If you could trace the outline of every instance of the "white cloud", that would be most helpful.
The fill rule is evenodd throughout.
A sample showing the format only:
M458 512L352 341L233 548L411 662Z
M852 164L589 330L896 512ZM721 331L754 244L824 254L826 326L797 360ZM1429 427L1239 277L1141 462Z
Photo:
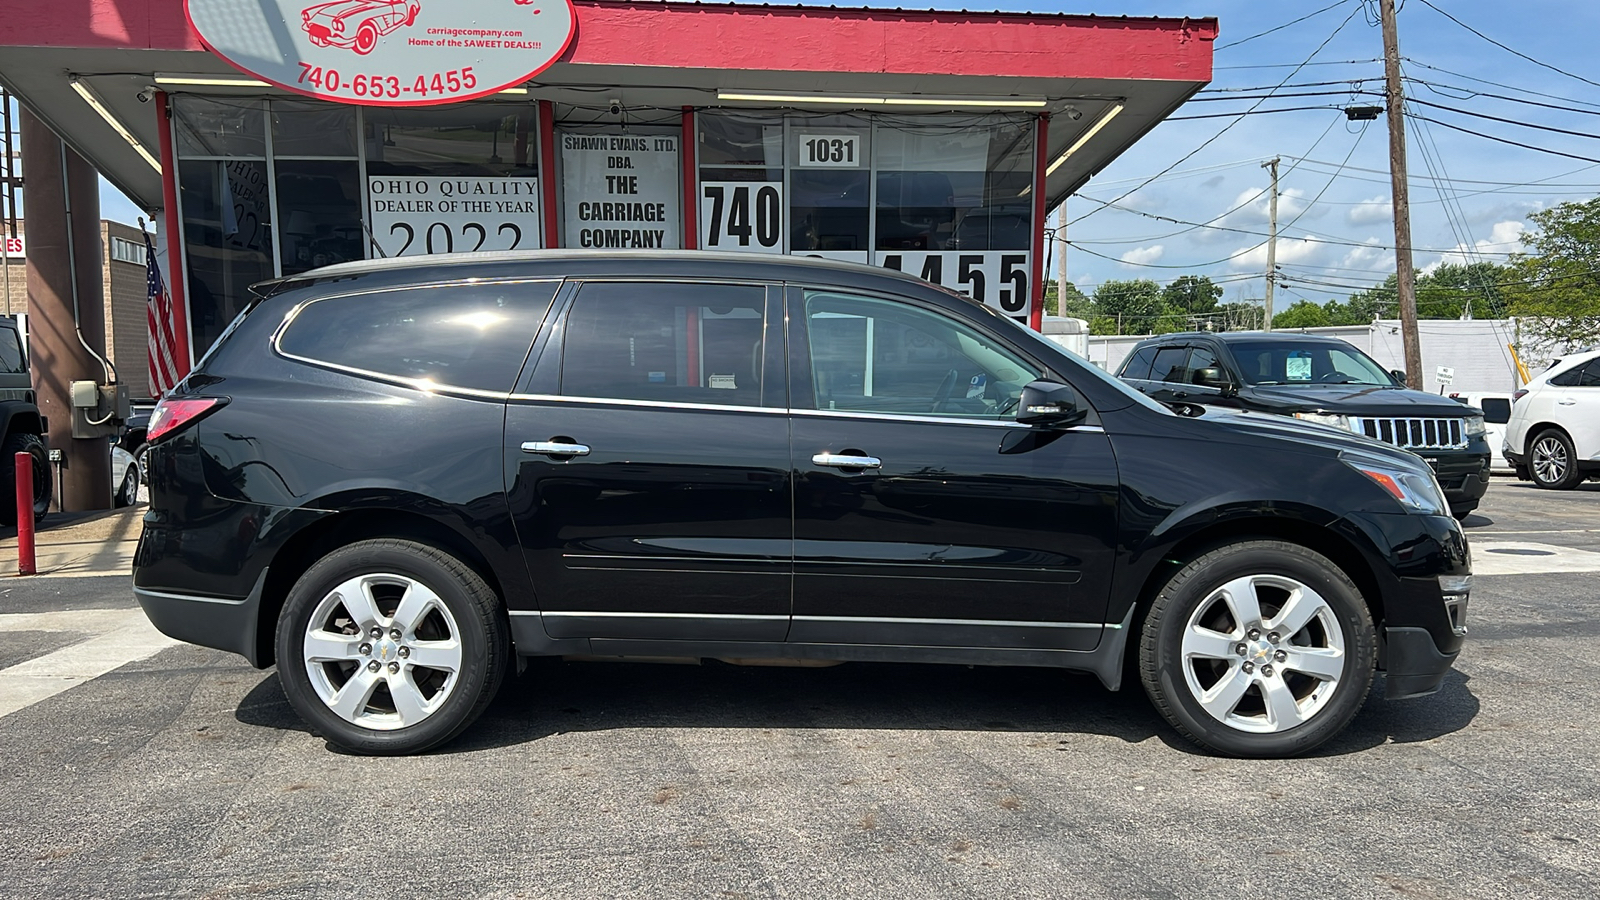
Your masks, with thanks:
M1122 262L1133 267L1152 264L1158 261L1164 254L1164 245L1157 244L1147 247L1140 247L1126 252L1120 256Z
M1527 229L1523 221L1516 220L1503 220L1494 224L1488 238L1475 241L1471 247L1461 242L1421 268L1421 274L1430 274L1444 264L1465 265L1479 261L1503 262L1505 258L1503 254L1515 251L1522 247L1520 237ZM1492 254L1485 257L1476 254Z
M1324 241L1314 238L1279 238L1276 249L1275 263L1281 265L1310 263L1319 257L1329 245ZM1267 246L1263 243L1257 246L1241 248L1230 258L1228 264L1233 271L1266 270Z
M1352 224L1361 225L1392 221L1393 214L1392 207L1392 201L1388 198L1380 196L1358 202L1347 213L1347 220Z
M1339 265L1347 269L1361 269L1386 273L1395 267L1395 259L1394 252L1381 245L1381 241L1376 236L1366 239L1365 246L1349 248Z

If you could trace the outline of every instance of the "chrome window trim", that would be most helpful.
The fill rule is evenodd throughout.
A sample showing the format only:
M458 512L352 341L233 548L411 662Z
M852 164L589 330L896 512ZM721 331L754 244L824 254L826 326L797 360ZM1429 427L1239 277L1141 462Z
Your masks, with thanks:
M836 410L813 410L641 400L620 398L584 397L541 394L513 393L507 396L510 401L552 403L584 403L709 411L729 411L755 413L918 423L929 423L1029 429L1034 427L1011 421L864 412ZM1106 433L1101 425L1078 425L1059 430L1068 433Z

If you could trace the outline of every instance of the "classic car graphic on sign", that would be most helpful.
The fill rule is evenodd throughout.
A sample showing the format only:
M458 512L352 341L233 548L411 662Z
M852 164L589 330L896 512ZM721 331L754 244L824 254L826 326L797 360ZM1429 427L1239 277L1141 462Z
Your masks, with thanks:
M380 37L414 23L420 10L420 0L337 0L305 8L302 12L302 27L317 47L333 46L351 49L360 55L366 55L374 49Z

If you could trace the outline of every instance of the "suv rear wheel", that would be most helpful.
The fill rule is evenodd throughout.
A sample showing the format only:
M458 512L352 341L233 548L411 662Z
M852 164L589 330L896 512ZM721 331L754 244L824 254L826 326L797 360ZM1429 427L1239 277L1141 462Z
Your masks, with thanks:
M437 548L409 541L382 539L358 542L333 551L313 565L291 589L277 623L276 653L284 691L294 709L329 742L358 753L393 755L422 752L455 737L479 716L499 687L509 655L509 640L498 598L477 573Z
M1376 637L1370 614L1355 584L1327 558L1299 545L1270 541L1250 541L1226 545L1187 564L1161 590L1146 616L1140 651L1141 676L1147 692L1162 715L1185 736L1214 752L1243 757L1285 757L1307 752L1341 731L1364 703L1373 678Z
M50 465L43 440L37 435L29 433L14 433L0 445L0 524L11 525L17 524L15 481L15 453L26 452L32 457L33 497L33 509L35 522L41 521L48 512L52 496L53 485Z
M1582 482L1585 476L1579 471L1575 463L1575 452L1570 438L1559 429L1551 428L1539 433L1530 444L1528 467L1531 479L1539 488L1554 489L1570 489Z

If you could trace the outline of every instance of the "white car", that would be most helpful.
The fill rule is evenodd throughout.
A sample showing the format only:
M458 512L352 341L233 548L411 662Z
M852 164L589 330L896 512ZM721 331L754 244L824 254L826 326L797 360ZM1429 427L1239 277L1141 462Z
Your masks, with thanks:
M115 486L113 499L115 507L126 507L134 505L137 501L141 481L139 464L133 455L113 443L111 451L112 482Z
M1513 394L1504 392L1469 392L1465 393L1451 393L1450 397L1465 405L1479 409L1483 412L1485 420L1485 439L1491 449L1491 471L1500 474L1513 473L1513 467L1503 454L1507 425L1512 413Z
M1571 489L1590 477L1600 477L1600 349L1559 358L1517 394L1506 430L1504 453L1521 478L1531 480L1540 488Z

